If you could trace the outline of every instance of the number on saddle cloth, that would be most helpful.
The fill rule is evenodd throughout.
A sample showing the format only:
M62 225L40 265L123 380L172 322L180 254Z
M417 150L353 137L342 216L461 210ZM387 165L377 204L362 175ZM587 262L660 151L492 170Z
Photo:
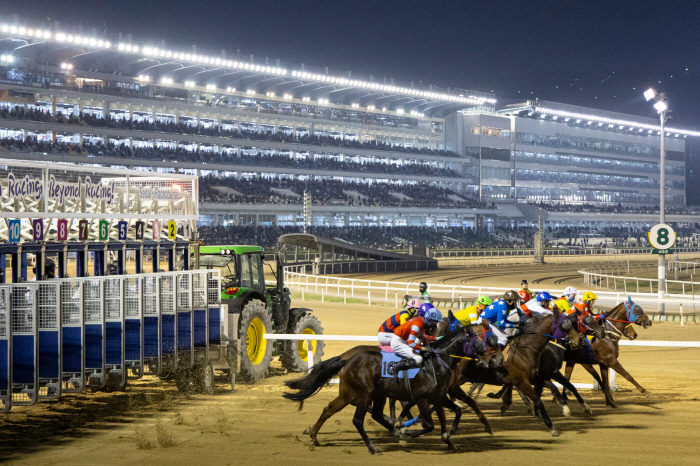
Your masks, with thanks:
M381 367L382 369L381 373L382 377L387 378L395 378L395 372L394 367L402 358L398 356L394 353L390 353L385 351L381 351L382 359ZM411 379L415 378L421 368L413 368L408 370L408 378ZM398 375L399 378L403 378L405 371L400 371Z

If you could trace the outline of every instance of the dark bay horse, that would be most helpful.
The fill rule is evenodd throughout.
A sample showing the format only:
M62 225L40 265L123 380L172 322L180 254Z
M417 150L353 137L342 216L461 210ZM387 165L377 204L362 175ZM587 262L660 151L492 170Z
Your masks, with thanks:
M649 392L640 385L623 367L618 360L619 354L619 340L623 336L631 340L637 339L637 334L631 324L641 325L644 329L652 326L651 320L641 307L630 300L619 304L610 311L603 313L598 317L606 332L607 338L597 339L592 342L593 356L592 360L586 349L570 350L565 353L566 367L565 376L569 380L575 364L580 364L590 373L603 389L607 405L611 407L617 407L610 391L609 380L610 367L630 382L642 393L648 396ZM602 379L591 365L598 364L600 368Z
M317 438L318 432L326 420L349 404L356 406L353 423L372 454L381 453L372 443L364 428L364 419L371 403L372 409L371 415L374 420L398 437L403 434L413 437L432 431L434 427L429 406L434 405L442 430L442 439L450 449L456 449L449 436L458 423L462 411L453 403L447 407L456 411L453 429L447 431L444 405L447 391L456 381L458 374L454 371L465 357L489 356L483 345L478 345L479 340L471 330L464 328L450 333L430 345L431 352L426 352L425 361L414 378L410 380L410 392L402 379L382 376L382 355L375 351L359 351L346 360L338 356L316 364L304 377L284 383L296 393L285 393L283 397L301 403L319 391L337 373L340 379L339 396L330 402L308 433L315 445L319 445ZM402 401L416 401L424 421L424 429L400 433L383 413L387 398Z
M592 414L592 410L581 396L578 391L560 371L564 361L566 350L571 347L571 343L565 339L557 338L549 341L541 355L538 370L533 381L536 390L541 396L543 388L549 388L555 396L555 400L559 403L565 416L570 416L570 410L567 404L568 400L558 389L553 382L557 382L574 395L587 414ZM597 339L604 338L605 333L602 325L598 324L592 316L581 317L575 313L567 315L561 314L558 321L560 328L565 319L579 335L590 335ZM489 397L497 398L505 394L504 400L509 400L513 396L507 392L512 390L512 386L506 386L496 395L489 394ZM523 400L530 411L529 401L524 398ZM504 402L502 413L509 406ZM557 335L555 330L554 336L560 336L561 332Z

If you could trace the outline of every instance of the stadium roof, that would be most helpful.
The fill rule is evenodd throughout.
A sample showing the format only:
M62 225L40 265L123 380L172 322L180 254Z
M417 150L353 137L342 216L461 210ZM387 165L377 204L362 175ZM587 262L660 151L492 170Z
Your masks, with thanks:
M287 92L302 95L319 103L352 102L372 110L391 109L408 116L443 115L468 107L483 107L492 110L496 101L493 94L470 91L455 88L439 89L432 86L421 88L408 84L354 75L350 72L338 73L323 69L311 69L304 66L289 66L277 60L259 59L228 54L224 52L212 53L194 47L188 48L166 45L164 41L132 39L131 35L111 35L65 27L57 23L51 24L0 20L0 48L3 64L26 60L49 71L72 73L77 70L111 76L129 77L142 84L157 83L162 86L181 87L201 86L208 91L219 93L245 90L255 94L284 96Z
M615 112L541 100L529 100L525 102L508 105L501 109L497 113L552 120L585 126L594 124L598 126L608 127L631 132L637 132L641 134L650 134L655 132L660 135L660 125L657 119ZM700 131L676 128L665 126L667 137L677 137L686 136L700 137Z

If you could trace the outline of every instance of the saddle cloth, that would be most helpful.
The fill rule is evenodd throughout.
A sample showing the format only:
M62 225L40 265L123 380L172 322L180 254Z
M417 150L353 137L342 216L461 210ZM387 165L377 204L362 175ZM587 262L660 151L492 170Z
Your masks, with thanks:
M394 367L402 358L401 358L392 352L381 351L382 361L381 365L382 369L381 373L382 377L387 378L392 378L395 376L395 372ZM414 368L407 371L409 379L413 379L418 373L421 368ZM403 378L406 371L400 371L397 378Z

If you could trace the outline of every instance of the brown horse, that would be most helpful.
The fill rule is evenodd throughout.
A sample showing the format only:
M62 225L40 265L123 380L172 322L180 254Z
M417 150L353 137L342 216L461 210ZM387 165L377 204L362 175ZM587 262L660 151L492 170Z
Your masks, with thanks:
M338 356L317 364L304 377L284 383L297 393L285 393L283 397L300 403L319 391L337 373L340 379L338 397L329 403L318 420L308 433L315 445L319 445L317 438L318 432L326 420L349 404L356 406L353 423L372 454L381 453L373 444L364 429L364 418L371 403L372 408L372 418L399 438L403 434L415 437L434 430L429 406L434 405L441 426L442 438L451 450L456 448L449 438L457 425L462 411L455 405L449 407L457 412L453 427L448 433L443 405L446 392L456 381L458 374L454 371L465 357L477 357L483 355L487 360L490 356L470 329L458 329L432 344L423 364L414 378L409 380L410 391L403 380L396 377L383 377L382 372L382 355L374 351L360 351L345 360ZM422 430L398 432L383 413L387 398L403 401L416 401L425 422Z
M599 319L606 331L607 338L597 339L592 342L593 358L592 363L590 356L584 348L577 350L570 350L565 354L566 366L565 377L570 380L575 364L580 364L590 373L603 389L606 399L606 404L611 407L617 407L610 391L609 380L610 367L630 382L642 393L649 396L649 392L640 385L623 367L618 360L619 354L619 340L623 336L631 340L637 339L637 334L631 324L636 324L646 328L651 327L652 323L649 317L640 306L633 303L631 299L626 302L621 303L610 311L600 314ZM598 364L601 370L602 380L591 365Z

